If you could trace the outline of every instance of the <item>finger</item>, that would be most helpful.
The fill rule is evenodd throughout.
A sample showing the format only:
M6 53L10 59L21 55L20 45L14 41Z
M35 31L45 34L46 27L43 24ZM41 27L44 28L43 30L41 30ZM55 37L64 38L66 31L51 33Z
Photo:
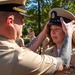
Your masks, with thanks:
M75 24L75 20L73 20L72 19L71 24Z
M67 33L67 26L62 17L60 19L62 26L62 28L66 35Z
M63 29L66 28L66 23L65 23L63 18L61 16L60 19L62 26Z
M63 21L65 20L61 17L60 18L61 24L67 24Z
M46 24L47 24L48 26L49 22L48 20Z
M45 25L45 27L47 27L49 23L49 21L47 21Z
M73 24L73 31L75 31L75 24Z
M73 20L70 22L66 24L73 26L75 23L75 21Z

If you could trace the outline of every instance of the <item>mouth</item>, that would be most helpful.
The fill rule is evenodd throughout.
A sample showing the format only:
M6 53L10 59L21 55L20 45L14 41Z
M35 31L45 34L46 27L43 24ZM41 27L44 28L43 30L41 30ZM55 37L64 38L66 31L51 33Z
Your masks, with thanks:
M57 40L57 37L52 37L53 40Z
M51 37L54 38L58 38L55 36Z

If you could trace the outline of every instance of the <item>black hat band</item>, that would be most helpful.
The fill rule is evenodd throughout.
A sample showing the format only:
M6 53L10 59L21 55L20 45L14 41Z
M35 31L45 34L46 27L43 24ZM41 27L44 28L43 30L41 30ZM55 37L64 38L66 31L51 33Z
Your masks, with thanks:
M66 23L71 22L71 20L61 16L56 16L58 17L52 18L50 19L49 24L50 25L61 25L60 17L62 17Z
M9 11L14 12L16 10L13 10L13 7L17 7L22 5L18 4L0 4L0 11Z

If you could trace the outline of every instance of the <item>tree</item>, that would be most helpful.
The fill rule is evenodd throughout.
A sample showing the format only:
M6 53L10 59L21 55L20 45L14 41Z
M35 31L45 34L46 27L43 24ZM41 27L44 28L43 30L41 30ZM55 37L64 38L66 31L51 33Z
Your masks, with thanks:
M49 19L49 14L48 14L50 9L60 7L58 8L63 8L67 10L72 12L73 14L75 11L75 0L40 0L40 10L41 20L40 25L41 23L41 30L42 30L45 24ZM27 0L26 6L27 14L31 17L29 19L25 19L25 21L24 21L26 25L25 26L23 31L23 35L27 34L26 29L27 31L27 28L31 27L35 32L37 36L38 32L38 3L37 5L38 1L39 0Z

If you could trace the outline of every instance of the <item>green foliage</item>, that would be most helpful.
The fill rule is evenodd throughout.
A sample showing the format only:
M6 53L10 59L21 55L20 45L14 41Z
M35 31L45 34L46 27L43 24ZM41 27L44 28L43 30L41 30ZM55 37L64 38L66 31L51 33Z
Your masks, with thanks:
M75 0L39 0L40 2L40 14L41 20L40 24L41 26L41 30L42 30L45 24L49 19L49 10L53 8L57 8L57 7L66 9L67 10L72 12L73 14L75 11ZM26 6L27 14L31 17L28 19L25 18L25 21L24 21L26 25L25 26L23 30L23 35L25 35L26 34L27 36L27 29L30 27L34 30L36 35L38 34L38 0L27 0Z
M30 38L26 38L25 37L24 42L25 45L29 43L30 42Z

